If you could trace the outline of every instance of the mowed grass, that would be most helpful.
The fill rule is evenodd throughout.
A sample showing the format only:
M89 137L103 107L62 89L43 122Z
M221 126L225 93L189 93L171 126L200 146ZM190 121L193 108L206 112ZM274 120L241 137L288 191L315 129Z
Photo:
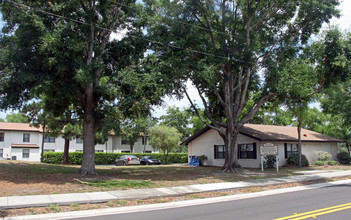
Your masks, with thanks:
M278 174L275 169L265 169L264 174L258 169L244 169L240 174L232 173L223 173L221 167L192 167L184 165L139 166L96 166L98 176L87 176L83 177L78 174L80 166L76 165L61 165L45 164L34 162L12 161L0 161L0 186L0 196L44 194L74 193L100 191L121 190L141 188L169 187L196 184L202 184L224 182L246 181L256 179L301 175L293 172L301 169L291 167L281 168ZM304 170L320 169L318 167L302 168ZM341 167L330 167L330 169L345 169Z

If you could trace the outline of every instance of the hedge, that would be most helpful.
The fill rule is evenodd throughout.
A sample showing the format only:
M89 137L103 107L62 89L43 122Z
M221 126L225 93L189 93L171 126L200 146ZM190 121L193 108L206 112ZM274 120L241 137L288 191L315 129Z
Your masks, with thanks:
M337 161L330 160L326 161L324 161L318 160L314 162L314 165L320 166L324 166L326 164L331 166L335 166L339 164Z
M95 155L95 164L99 165L104 164L114 164L116 159L123 155L134 155L140 158L143 156L152 156L157 159L161 161L162 164L165 164L165 160L164 155L163 153L110 153L96 152ZM43 162L45 163L60 164L63 162L63 152L46 152L45 154L44 152L44 157ZM188 161L188 154L186 153L169 153L168 158L168 162L171 163L187 163ZM81 152L70 152L69 155L69 163L72 164L77 164L81 166L83 153Z

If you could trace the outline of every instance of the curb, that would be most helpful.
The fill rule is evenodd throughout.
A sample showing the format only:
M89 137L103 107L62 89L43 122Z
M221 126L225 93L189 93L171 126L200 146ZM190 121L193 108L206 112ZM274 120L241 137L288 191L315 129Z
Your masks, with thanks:
M299 191L329 187L334 186L340 184L351 184L351 179L347 180L344 180L332 182L314 184L305 186L301 186L289 188L277 189L251 193L241 194L219 197L200 199L189 200L158 204L154 204L124 207L87 210L68 212L57 213L38 215L19 216L11 217L0 218L0 220L30 220L53 219L66 219L83 217L90 217L117 214L133 213L137 212L159 210L163 209L172 208L187 207L195 205L200 205L212 203L246 199L262 196L267 196L288 193Z
M180 196L197 193L236 190L251 187L259 187L279 185L283 184L307 182L317 180L323 180L331 178L338 178L351 176L351 171L340 171L332 173L325 173L277 178L251 180L253 181L228 182L209 184L200 184L184 186L162 188L140 189L120 190L116 191L100 192L75 193L69 194L34 195L24 196L0 197L0 210L5 209L27 208L32 207L44 207L52 205L88 204L95 203L101 203L108 202L112 200L127 200L148 199L164 197L171 197Z

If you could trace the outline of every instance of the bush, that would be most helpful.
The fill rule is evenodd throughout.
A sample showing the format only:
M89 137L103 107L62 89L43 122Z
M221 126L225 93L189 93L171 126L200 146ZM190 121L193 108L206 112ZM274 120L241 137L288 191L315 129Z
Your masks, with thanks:
M351 161L351 158L349 153L347 152L339 152L337 155L337 159L339 163L345 165L349 165Z
M143 156L152 156L157 159L161 161L162 165L163 164L165 163L165 159L163 153L110 153L96 152L95 155L95 164L99 165L104 164L114 164L116 159L123 155L129 155L131 154L136 156L140 158ZM43 162L45 163L60 164L63 162L63 152L46 152L48 153L44 153L44 157ZM168 158L168 162L171 163L187 163L188 161L188 154L186 153L169 153ZM70 152L69 155L69 162L70 164L74 164L81 165L82 161L83 153L81 152Z
M272 168L276 167L276 156L274 155L268 155L263 158L265 158L264 165L265 168Z
M332 157L333 156L329 153L324 151L315 151L314 154L317 158L317 161L327 161L331 159Z
M298 153L291 153L288 157L288 159L287 160L289 165L293 165L298 166ZM301 164L303 167L307 167L309 166L309 162L307 158L303 153L301 156Z
M333 166L335 166L339 164L337 161L336 161L330 160L332 161L327 161L328 165Z
M323 166L325 163L325 161L322 161L318 160L314 162L314 165L319 166Z
M209 158L205 155L201 155L197 157L199 161L200 165L201 166L205 165L204 164L208 159Z
M334 166L338 165L339 163L336 161L330 160L326 161L322 161L318 160L314 162L314 165L321 166L327 165Z

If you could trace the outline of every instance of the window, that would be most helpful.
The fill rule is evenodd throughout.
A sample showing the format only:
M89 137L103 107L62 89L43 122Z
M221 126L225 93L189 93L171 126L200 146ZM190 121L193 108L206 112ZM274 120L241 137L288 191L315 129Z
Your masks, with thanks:
M53 149L45 149L44 152L55 152L55 150Z
M83 140L79 138L76 138L76 143L78 144L82 144L83 142Z
M83 152L83 150L77 150L74 152Z
M0 149L0 158L3 158L3 149Z
M30 150L31 149L23 149L22 156L22 158L29 158Z
M124 139L122 138L121 144L124 145L129 145L129 140L128 139Z
M142 138L142 145L146 145L147 143L147 137L145 136L143 137Z
M95 152L104 152L104 150L95 150Z
M4 133L0 133L0 142L4 142Z
M143 153L152 153L152 151L146 151Z
M130 153L130 151L123 151L122 149L121 153Z
M291 153L299 151L298 150L298 148L297 144L290 144L284 143L285 153L285 158L288 158Z
M214 159L224 159L225 157L225 146L223 145L215 145L214 148Z
M28 133L24 133L23 136L23 142L30 142L30 134Z
M47 143L55 143L55 137L51 137L47 136L44 138L44 142Z
M256 147L256 143L251 143L253 144L239 144L238 147L238 158L241 159L257 159Z

